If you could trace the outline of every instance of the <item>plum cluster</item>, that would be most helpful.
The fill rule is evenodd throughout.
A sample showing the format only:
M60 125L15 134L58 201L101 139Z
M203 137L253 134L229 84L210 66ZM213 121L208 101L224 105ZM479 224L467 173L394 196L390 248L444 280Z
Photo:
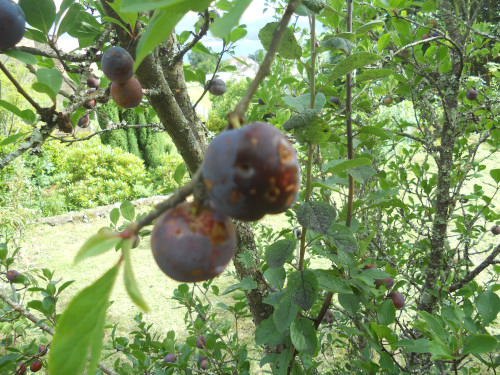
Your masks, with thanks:
M23 37L25 32L25 15L21 7L17 4L10 0L0 0L0 50L11 48L15 46Z
M396 309L400 309L404 307L405 303L404 295L397 291L393 291L388 294L386 298L391 299ZM374 279L374 283L377 289L378 288L383 285L385 285L387 290L390 290L394 284L394 279L389 277L384 279ZM368 264L363 267L363 269L367 269L376 268L375 264Z
M124 49L120 47L111 47L103 55L101 61L101 66L105 76L112 81L111 90L111 96L117 105L125 109L137 107L140 103L142 98L142 87L138 80L133 77L133 67L134 61L130 54Z
M300 182L299 164L295 151L284 134L274 127L266 123L256 122L238 129L225 131L216 136L207 149L202 169L204 181L210 198L216 209L235 219L246 221L257 221L266 214L275 214L283 212L291 206L297 198Z
M222 273L233 256L236 245L236 240L234 228L230 218L221 213L191 202L184 202L164 213L157 221L154 227L151 238L151 244L153 255L160 269L169 277L180 282L193 282L204 281L215 277Z

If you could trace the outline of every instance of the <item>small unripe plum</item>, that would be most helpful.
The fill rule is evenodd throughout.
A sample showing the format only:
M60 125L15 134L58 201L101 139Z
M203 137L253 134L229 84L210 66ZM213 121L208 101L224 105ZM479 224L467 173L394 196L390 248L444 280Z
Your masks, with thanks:
M132 77L133 73L133 66L134 62L131 56L128 51L120 47L112 47L105 52L102 56L101 61L101 65L103 72L107 78L114 82L123 83L127 81Z
M90 120L90 119L88 115L84 115L86 116L82 116L78 121L77 125L81 128L87 128L89 126Z
M97 89L99 87L100 83L100 79L99 79L95 77L89 77L87 81L87 86L91 88Z
M217 209L235 219L247 221L257 221L266 214L276 214L286 211L295 201L298 193L300 182L299 164L295 151L284 134L274 127L266 123L256 122L238 129L225 131L216 136L207 149L203 165L203 177L209 196Z
M142 96L142 86L136 78L132 78L127 81L123 83L119 83L113 82L111 86L111 95L116 104L121 107L126 109L133 108L137 107L141 102Z
M218 96L223 95L226 91L226 86L225 82L222 79L216 78L209 83L208 90L211 94Z
M164 362L169 363L174 363L176 360L176 356L174 354L171 353L167 354L164 358Z
M393 103L393 99L389 96L388 96L384 98L383 101L384 105L388 106L392 104Z
M200 368L204 370L207 370L209 366L209 363L207 359L204 359L200 361Z
M495 235L499 235L500 233L500 226L498 225L494 226L491 230L491 232Z
M426 24L429 25L431 25L433 28L437 27L438 23L436 19L431 19L429 20L428 20Z
M43 364L41 360L36 360L30 364L30 369L32 372L36 372L40 370L43 366Z
M385 284L387 290L389 290L394 284L394 279L390 278L380 279L375 279L374 282L377 288L383 284Z
M235 251L236 243L235 231L230 218L219 212L192 203L184 202L169 210L158 219L154 227L151 238L151 245L154 257L161 270L169 277L180 282L193 282L204 281L215 277L222 273L233 256Z
M12 1L8 0L0 0L0 50L11 48L13 47L23 38L25 30L25 14L20 6Z
M18 271L14 270L9 270L8 272L7 270L6 276L9 282L10 281L14 281L19 275Z
M204 349L206 344L207 339L202 335L199 335L196 341L196 346L200 349Z
M404 296L399 292L395 291L388 294L387 297L388 298L392 299L394 306L396 309L400 309L405 306L405 301Z
M329 98L330 103L331 103L335 105L339 105L340 103L340 98L336 97L337 96L333 96Z
M17 374L21 375L26 373L26 364L24 363L20 363L18 366L16 373Z
M478 91L472 88L467 91L466 96L467 99L473 101L477 99L478 95Z

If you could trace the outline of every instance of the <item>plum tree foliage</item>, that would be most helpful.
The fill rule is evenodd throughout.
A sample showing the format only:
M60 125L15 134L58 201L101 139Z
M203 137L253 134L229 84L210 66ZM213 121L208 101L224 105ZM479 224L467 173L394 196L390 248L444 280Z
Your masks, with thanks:
M74 258L76 262L116 249L116 262L106 273L71 299L64 311L56 308L60 294L71 282L59 284L52 271L28 272L13 271L19 249L6 241L0 244L0 278L10 285L0 296L4 303L1 321L8 353L0 361L0 369L17 374L47 368L49 375L92 373L121 374L226 373L251 374L259 368L274 374L470 373L494 371L500 365L494 323L500 310L498 254L500 170L498 152L500 141L499 39L493 2L472 1L467 8L451 0L419 2L404 1L272 0L265 2L265 11L275 17L257 33L265 49L254 78L221 118L226 128L215 136L207 130L196 109L205 95L229 95L219 73L236 69L222 62L247 35L249 27L239 20L255 0L218 1L64 0L58 9L53 0L0 0L0 69L9 84L26 100L25 105L0 99L0 107L24 123L0 141L0 171L25 153L40 154L46 141L81 142L98 134L77 138L74 126L86 128L92 115L99 116L100 134L129 147L128 131L160 129L168 134L185 162L175 181L187 171L191 179L151 212L139 216L128 200L110 212L110 225L87 239ZM122 268L125 290L141 310L150 310L135 279L131 254L139 238L150 236L154 260L165 274L182 283L173 291L164 291L185 310L186 337L159 333L138 314L130 338L104 334L111 291ZM119 107L132 108L137 118L146 111L156 116L160 124L122 123L116 108L105 103L111 98ZM215 63L210 74L184 61L188 53L202 54ZM221 293L216 279L232 260L237 281ZM278 230L257 223L264 215L281 213L288 226ZM14 60L33 74L31 86L11 73ZM63 37L75 38L79 47L69 54L59 47ZM200 15L188 31L177 26L185 14ZM44 351L30 338L39 330L45 332ZM38 296L24 306L19 291L27 289ZM189 97L188 84L204 89L198 98ZM206 43L209 34L221 41L220 51ZM251 333L243 341L240 336L242 318Z

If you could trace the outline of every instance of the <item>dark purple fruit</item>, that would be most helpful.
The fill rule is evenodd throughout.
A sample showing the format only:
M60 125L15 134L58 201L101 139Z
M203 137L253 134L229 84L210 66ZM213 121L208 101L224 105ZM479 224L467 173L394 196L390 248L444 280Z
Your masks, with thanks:
M97 89L98 88L100 84L100 80L97 78L93 77L89 77L87 81L87 86L91 88Z
M127 81L123 83L119 83L113 82L111 86L111 95L116 104L121 107L126 109L130 108L134 108L138 106L141 102L142 96L142 86L136 78L132 78Z
M392 104L393 103L393 99L390 97L388 96L384 98L383 101L384 105L388 106Z
M7 270L6 276L8 280L9 281L13 281L19 276L19 272L15 270L9 270L8 272Z
M169 210L158 219L153 230L151 238L151 245L154 257L161 270L169 277L180 282L193 282L204 281L215 277L222 273L233 256L236 245L235 231L231 220L225 215L207 208L198 206L193 203L184 202Z
M390 278L379 279L375 279L374 284L375 284L377 288L383 284L385 284L387 290L389 290L394 284L394 279Z
M30 369L32 372L36 372L40 370L43 366L43 364L41 360L36 360L30 364Z
M0 50L11 48L13 47L23 38L25 30L25 14L20 6L12 1L8 0L0 0Z
M399 292L395 291L388 294L387 297L388 298L392 299L394 306L397 309L401 309L405 304L405 300L403 295Z
M41 355L45 355L47 351L47 346L43 345L39 345L39 353L41 353Z
M89 126L90 120L88 115L84 115L86 116L82 116L78 121L77 125L81 128L87 128Z
M120 47L112 47L105 52L102 57L101 61L101 65L103 72L107 78L114 82L123 83L127 81L132 77L133 73L133 66L134 62L131 56L128 51Z
M329 98L330 103L331 103L335 105L339 105L340 103L340 98L333 96Z
M500 226L498 225L494 226L491 230L491 232L495 235L499 235L500 233Z
M261 105L265 105L265 103L263 99L261 98L258 99L258 104Z
M472 88L467 91L466 96L467 99L473 101L477 99L478 95L478 91Z
M373 264L368 264L364 266L363 269L363 270L368 269L376 268L377 267Z
M436 19L431 19L429 20L428 20L426 24L429 25L431 25L433 28L437 27L438 23Z
M196 341L196 346L200 349L204 349L206 344L207 339L202 335L199 335Z
M207 370L209 366L209 363L207 359L202 359L204 360L200 361L200 368L204 370Z
M20 363L18 366L16 373L17 374L21 375L26 373L26 364L24 363Z
M216 78L209 83L208 90L211 94L218 96L223 95L226 91L226 86L225 82L222 79Z
M176 356L174 354L171 353L167 354L164 358L164 362L169 363L174 363L176 360Z
M220 133L208 146L203 164L203 172L204 180L209 196L218 210L238 220L251 221L259 220L266 214L275 214L283 212L289 208L297 198L300 182L299 165L295 151L285 136L276 128L266 123L257 122L235 130L231 130Z

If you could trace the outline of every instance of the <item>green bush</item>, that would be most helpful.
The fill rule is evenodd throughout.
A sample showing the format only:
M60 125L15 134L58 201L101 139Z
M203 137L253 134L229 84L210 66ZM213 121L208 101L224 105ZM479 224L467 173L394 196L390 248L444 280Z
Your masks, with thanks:
M182 157L176 153L166 153L161 156L159 166L149 171L155 194L164 194L170 192L179 185L175 180L174 177L175 172L179 165L183 163ZM182 181L183 182L187 181L184 178Z
M135 199L140 196L134 187L147 181L145 168L142 160L136 156L125 152L118 148L100 144L99 138L93 138L91 141L75 145L69 148L61 155L52 155L60 158L58 165L60 169L59 172L67 174L67 179L58 187L65 198L66 204L69 209L75 209L88 208L100 205L108 204L127 199Z

